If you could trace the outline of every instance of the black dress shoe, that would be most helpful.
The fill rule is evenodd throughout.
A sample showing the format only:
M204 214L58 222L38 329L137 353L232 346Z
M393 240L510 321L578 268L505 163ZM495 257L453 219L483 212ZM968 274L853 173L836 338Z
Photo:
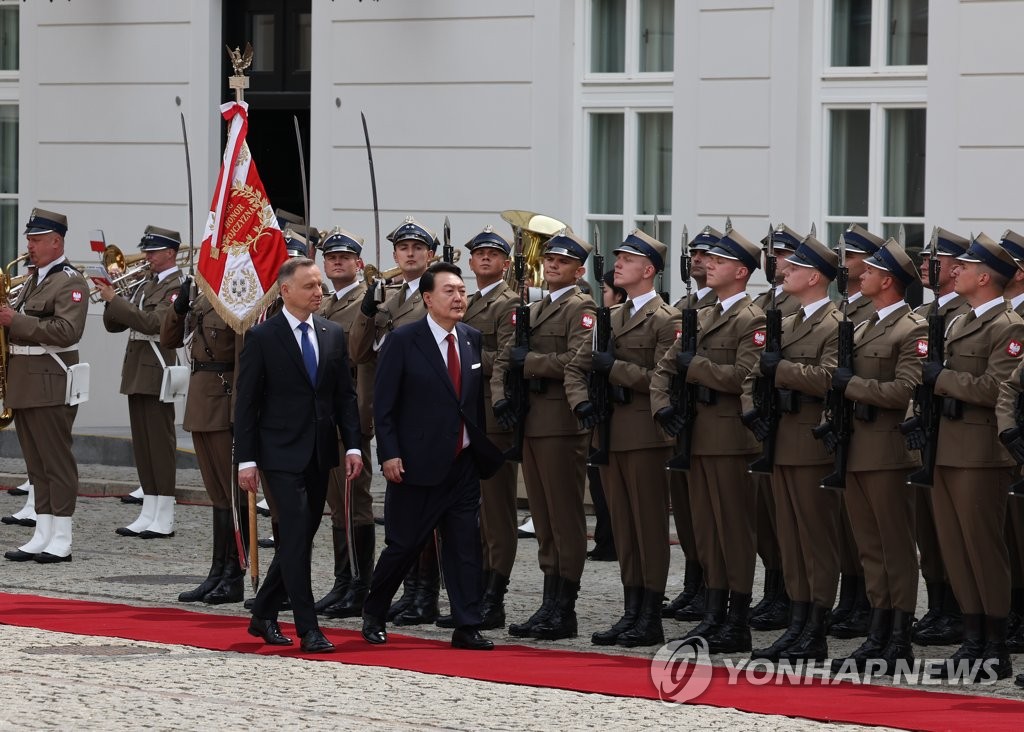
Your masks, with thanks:
M453 633L451 643L452 647L457 649L476 650L493 650L494 646L492 641L483 637L478 630L474 629L457 628Z
M21 562L31 561L36 558L36 553L25 552L19 549L11 550L5 553L5 558L12 561Z
M6 516L0 517L0 523L7 525L19 525L21 520L12 515L8 515Z
M72 562L72 555L60 556L46 552L42 552L34 556L34 560L38 563L45 564L55 563Z
M157 539L172 538L175 536L175 532L163 533L148 530L144 530L138 534L139 538L146 539Z
M301 638L300 646L303 652L312 653L327 653L335 650L335 646L325 637L320 629L315 629L306 632Z
M17 519L17 522L20 526L34 528L36 525L36 520L28 518Z
M361 632L363 637L369 644L384 644L387 640L387 636L384 624L380 619L367 615L363 617L362 631Z
M259 547L266 549L271 549L275 547L275 543L273 538L259 538L257 541Z
M263 508L258 505L256 511L259 516L267 517L271 517L271 512L269 508Z
M141 498L130 495L125 495L120 498L120 501L124 504L139 505L143 505L143 499Z
M435 622L435 625L440 628L449 629L453 629L456 627L453 615L447 614L438 617Z
M8 489L8 495L13 496L24 496L28 495L28 491L19 487L13 487Z
M290 645L293 643L292 639L283 635L276 619L264 619L253 616L248 627L248 632L251 636L260 637L269 645Z
M126 527L120 527L115 530L116 534L121 536L128 537L138 537L141 533L130 529Z

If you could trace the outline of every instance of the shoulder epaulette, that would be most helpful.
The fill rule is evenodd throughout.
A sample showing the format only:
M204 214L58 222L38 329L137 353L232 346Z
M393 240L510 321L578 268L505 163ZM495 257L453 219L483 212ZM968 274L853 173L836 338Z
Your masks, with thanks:
M62 270L69 278L78 277L83 277L82 273L76 268L69 264L63 264Z

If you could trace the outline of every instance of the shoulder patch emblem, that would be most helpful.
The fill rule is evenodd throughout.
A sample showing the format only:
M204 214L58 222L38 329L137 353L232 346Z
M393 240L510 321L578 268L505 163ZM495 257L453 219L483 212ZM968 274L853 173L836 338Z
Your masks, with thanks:
M761 347L765 346L766 342L766 332L762 330L757 330L753 335L753 342L755 346Z
M78 303L83 300L83 296L82 292L78 291L73 291L71 294L71 298L74 303Z
M593 315L589 313L584 313L581 318L581 326L586 329L592 329L595 323L595 319Z
M675 331L675 338L678 340L681 336L682 332L682 328L677 328Z
M514 309L511 313L511 323L513 326L516 325L517 321L516 312Z
M177 292L173 292L170 297L170 302L173 303L175 302L177 298L179 293Z
M1014 339L1010 341L1005 351L1012 357L1016 358L1021 356L1024 349L1024 345L1019 341Z
M917 339L915 348L917 357L927 357L929 349L929 345L927 340L923 339Z

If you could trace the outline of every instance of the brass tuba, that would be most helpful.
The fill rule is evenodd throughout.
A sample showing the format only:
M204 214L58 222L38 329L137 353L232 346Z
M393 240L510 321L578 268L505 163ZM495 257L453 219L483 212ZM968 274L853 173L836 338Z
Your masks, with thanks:
M3 273L0 277L0 307L9 306L14 286L15 279L20 280L18 287L27 280L27 276L13 278L11 272L19 263L27 260L29 256L27 253L16 258L5 267ZM7 372L8 352L7 334L5 329L0 328L0 402L4 401L6 396L8 376ZM10 426L13 421L14 415L13 410L5 405L0 413L0 430L5 429Z
M532 286L543 287L543 271L542 262L543 246L546 241L563 229L571 231L571 227L551 217L524 210L505 210L499 215L515 229L521 229L524 241L523 252L525 263L525 276ZM516 283L514 268L510 266L504 278L509 286L518 290L520 283Z

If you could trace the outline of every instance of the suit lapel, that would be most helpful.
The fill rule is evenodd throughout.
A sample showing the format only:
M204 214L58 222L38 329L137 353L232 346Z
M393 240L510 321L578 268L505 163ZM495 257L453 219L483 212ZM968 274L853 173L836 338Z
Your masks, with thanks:
M506 282L500 282L494 288L485 295L477 299L467 310L463 320L468 320L487 308L495 298L504 292L507 288Z
M955 341L971 335L982 328L990 321L1004 311L1005 305L992 307L979 317L977 317L968 323L966 319L972 311L969 311L958 318L957 324L959 327L952 329L947 337L947 343Z
M641 325L656 312L663 302L660 297L656 295L635 312L631 318L626 318L625 305L621 306L622 315L613 321L619 323L619 327L613 328L614 336L620 336L632 330Z
M567 303L569 298L574 293L570 291L564 294L554 301L549 303L542 311L535 321L531 319L531 328L535 328L558 312Z
M325 366L326 361L325 357L333 346L334 340L325 324L325 320L315 314L313 317L313 328L316 333L319 354L318 358L317 379L316 387L322 383L326 369Z
M426 318L422 318L418 323L415 341L416 347L423 353L426 360L435 371L437 375L451 395L455 396L454 388L447 370L445 363ZM460 363L462 350L460 338Z
M272 318L268 323L273 324L284 349L292 359L297 370L302 373L308 384L309 380L298 343L289 326L289 322L282 311Z

